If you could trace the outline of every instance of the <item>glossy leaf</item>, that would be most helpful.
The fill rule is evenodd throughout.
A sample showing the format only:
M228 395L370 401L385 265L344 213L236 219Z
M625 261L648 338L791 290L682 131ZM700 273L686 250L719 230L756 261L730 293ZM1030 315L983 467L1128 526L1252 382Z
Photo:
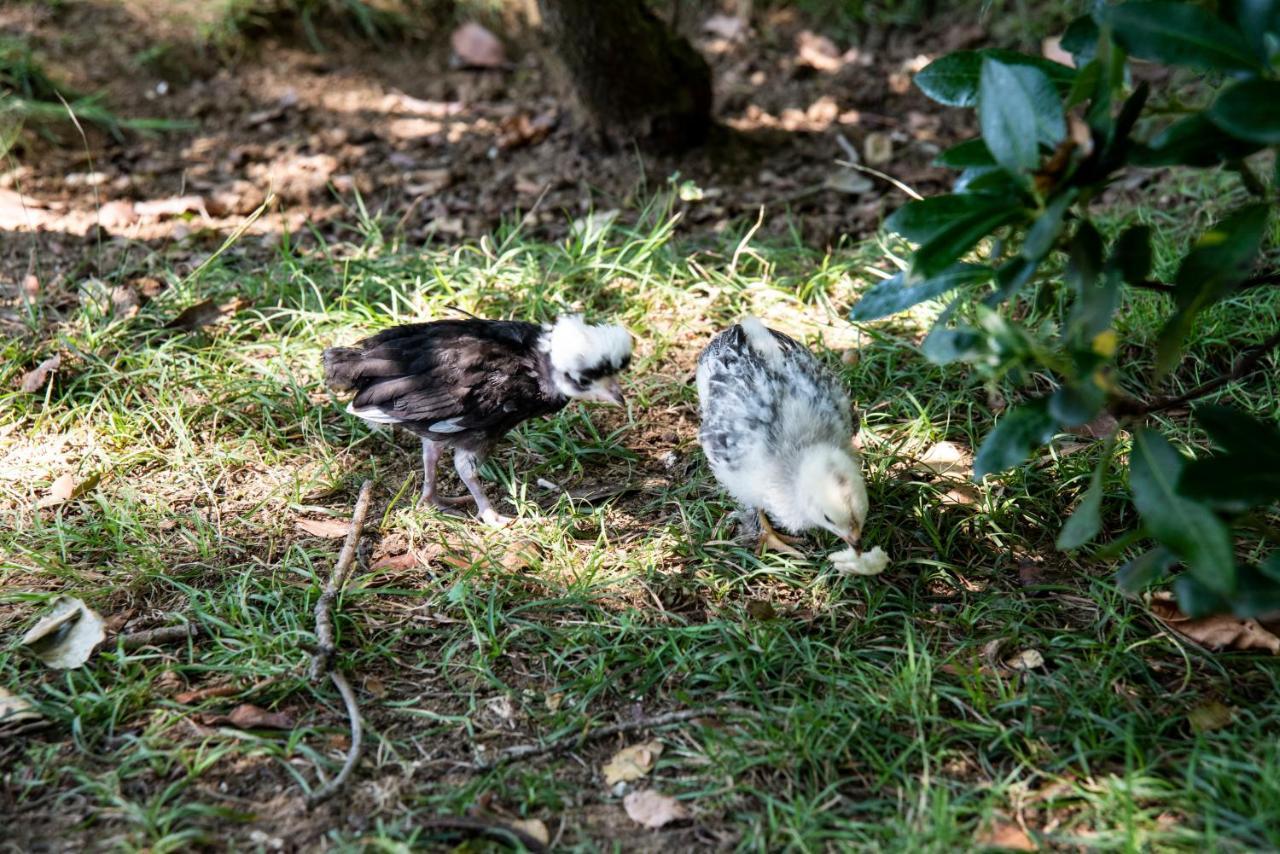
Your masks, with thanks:
M1219 128L1237 139L1265 145L1274 145L1280 143L1280 81L1255 79L1236 83L1221 93L1206 114L1209 120Z
M1041 446L1050 440L1056 431L1054 421L1048 412L1046 399L1039 399L1013 408L1003 415L994 428L987 436L975 457L974 470L974 480L981 480L984 476L1010 468L1024 461L1034 448Z
M1101 514L1104 474L1111 460L1108 453L1098 464L1091 476L1089 486L1079 503L1060 531L1056 543L1058 549L1064 551L1074 550L1088 543L1096 537L1102 526Z
M1239 453L1207 457L1187 464L1177 484L1179 493L1194 500L1210 503L1232 510L1242 510L1280 500L1280 459L1273 455Z
M1072 55L1075 60L1077 68L1081 68L1093 59L1097 52L1100 31L1097 24L1092 15L1086 14L1078 17L1071 22L1063 33L1060 40L1060 47Z
M1214 405L1203 405L1196 408L1194 414L1197 421L1206 431L1215 444L1228 451L1239 453L1259 453L1271 457L1280 456L1280 429L1274 424L1261 420L1238 409Z
M990 279L992 272L990 268L971 264L957 264L928 279L914 279L904 273L900 273L875 285L866 292L851 311L851 319L855 321L869 321L897 313L926 300L934 299L959 286L978 283Z
M989 307L994 307L1008 299L1018 292L1033 276L1039 264L1039 259L1030 259L1020 255L1008 261L997 269L995 275L996 288L989 296L984 299L983 304Z
M1062 426L1078 426L1088 423L1097 415L1105 401L1105 394L1096 384L1087 378L1081 381L1065 384L1056 389L1049 399L1049 414Z
M1008 171L1016 172L1033 170L1040 162L1040 144L1054 145L1064 137L1066 130L1060 98L1049 78L1037 68L1023 65L1009 65L988 57L981 67L978 109L983 139L995 160Z
M1068 189L1053 200L1039 216L1028 231L1020 252L1021 257L1033 260L1040 260L1055 246L1064 226L1064 218L1067 211L1078 195L1074 189Z
M1162 546L1157 546L1122 565L1117 573L1117 584L1123 591L1135 593L1164 578L1168 571L1176 562L1176 557Z
M885 222L885 228L917 243L924 243L949 227L957 220L990 213L1008 206L1006 200L982 194L967 193L931 197L911 202L897 209Z
M1157 340L1156 378L1164 377L1178 363L1183 342L1199 312L1226 296L1248 273L1259 251L1266 229L1269 208L1266 204L1256 203L1243 207L1202 235L1181 263L1175 282L1174 298L1180 310L1165 324Z
M1197 579L1216 592L1228 595L1235 585L1235 567L1230 534L1226 526L1207 508L1178 494L1176 488L1184 462L1180 454L1159 434L1145 428L1137 431L1130 457L1129 482L1134 504L1151 535L1186 563Z
M934 163L937 165L960 169L978 166L994 166L996 163L984 141L980 137L965 141L943 151L935 158Z
M1076 340L1090 341L1093 337L1110 328L1112 318L1120 299L1118 273L1104 264L1102 238L1091 224L1085 221L1077 229L1071 243L1067 279L1077 293L1071 317L1072 330L1078 336Z
M1259 70L1262 64L1242 34L1202 8L1185 2L1164 2L1160 0L1140 0L1106 8L1102 13L1104 21L1111 27L1114 40L1132 56L1171 65L1186 66L1209 70L1236 71Z
M948 106L967 107L977 105L981 70L984 58L991 58L1006 64L1037 68L1047 76L1058 90L1065 94L1070 88L1075 76L1075 70L1065 65L1014 51L995 49L955 52L942 57L929 64L915 76L915 84L931 99Z
M1267 37L1280 37L1280 3L1275 0L1225 0L1220 5L1224 18L1233 23L1244 35L1260 58L1268 59L1270 50Z
M932 364L943 365L973 358L985 351L983 336L970 327L948 328L940 321L930 332L922 343L921 348L923 354Z
M1236 139L1219 128L1202 113L1195 113L1174 123L1155 136L1144 146L1135 146L1131 158L1136 165L1147 166L1181 165L1205 167L1247 156L1261 149L1261 144Z
M1121 234L1114 246L1107 264L1119 273L1124 281L1130 283L1139 283L1145 281L1150 274L1153 262L1153 255L1151 245L1151 230L1149 226L1139 225L1130 228Z
M1019 208L1006 203L954 220L918 247L912 259L912 272L923 277L934 277L952 265L984 238L996 229L1019 218L1022 214Z

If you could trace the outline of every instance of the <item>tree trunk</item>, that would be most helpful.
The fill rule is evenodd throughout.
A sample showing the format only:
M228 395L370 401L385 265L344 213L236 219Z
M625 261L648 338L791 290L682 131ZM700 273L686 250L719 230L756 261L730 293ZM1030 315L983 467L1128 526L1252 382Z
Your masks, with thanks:
M579 101L598 131L611 138L622 138L664 150L681 150L704 142L711 128L711 74L708 64L686 40L672 32L639 0L538 0L542 16L556 52L565 65Z

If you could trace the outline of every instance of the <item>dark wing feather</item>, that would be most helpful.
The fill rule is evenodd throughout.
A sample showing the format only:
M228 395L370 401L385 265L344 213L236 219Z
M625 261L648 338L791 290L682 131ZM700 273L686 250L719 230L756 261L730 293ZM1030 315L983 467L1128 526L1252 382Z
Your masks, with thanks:
M374 408L407 424L428 428L433 424L449 420L457 432L506 430L523 419L559 408L563 403L548 395L541 377L537 342L541 329L532 323L454 320L394 327L361 343L358 348L333 348L325 353L326 373L332 386L358 391L352 405L356 409Z

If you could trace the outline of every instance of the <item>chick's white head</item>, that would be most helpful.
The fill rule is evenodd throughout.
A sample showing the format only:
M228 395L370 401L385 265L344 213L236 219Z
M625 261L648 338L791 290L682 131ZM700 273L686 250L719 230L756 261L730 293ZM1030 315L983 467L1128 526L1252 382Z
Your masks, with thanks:
M580 315L566 315L559 318L546 334L543 345L549 357L553 382L561 393L571 398L622 405L625 399L617 376L630 366L632 351L632 337L625 328L615 325L595 325L585 323Z
M806 527L824 528L852 546L857 545L868 510L868 499L865 484L858 464L851 451L831 445L817 445L807 449L800 458L795 474L795 497L798 511L804 517Z

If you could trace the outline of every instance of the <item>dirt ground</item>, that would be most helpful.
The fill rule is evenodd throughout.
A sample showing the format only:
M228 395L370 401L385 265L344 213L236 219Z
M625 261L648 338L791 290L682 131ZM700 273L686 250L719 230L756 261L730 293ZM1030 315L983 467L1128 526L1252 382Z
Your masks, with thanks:
M173 3L163 15L146 1L16 5L0 11L0 31L27 39L54 75L82 92L103 92L118 115L190 122L192 129L118 139L89 127L87 140L60 130L57 143L31 134L0 176L0 228L11 234L0 251L0 281L10 290L31 271L45 282L88 272L79 241L97 243L94 265L114 269L139 241L175 259L207 253L272 194L275 200L253 231L331 238L361 218L361 209L384 217L409 244L479 238L504 222L522 221L532 236L558 236L584 212L623 209L676 174L703 189L703 201L688 210L683 229L717 232L766 208L762 237L794 227L806 243L821 248L869 232L906 196L887 181L838 166L851 152L925 194L941 188L946 173L930 164L937 150L965 133L968 116L934 106L910 86L911 73L933 56L989 39L977 22L916 31L881 31L848 45L815 33L790 9L762 13L754 29L735 32L729 17L706 14L686 26L714 67L718 132L714 144L681 158L654 157L623 149L606 150L583 133L560 78L526 34L508 44L508 65L495 71L455 68L447 38L379 47L326 34L324 54L295 39L257 43L229 58L200 43Z

